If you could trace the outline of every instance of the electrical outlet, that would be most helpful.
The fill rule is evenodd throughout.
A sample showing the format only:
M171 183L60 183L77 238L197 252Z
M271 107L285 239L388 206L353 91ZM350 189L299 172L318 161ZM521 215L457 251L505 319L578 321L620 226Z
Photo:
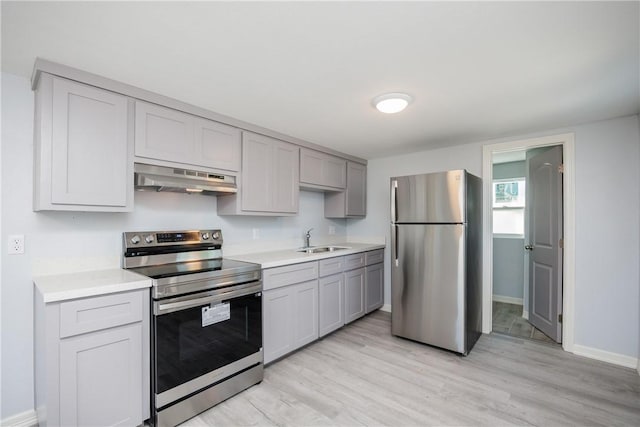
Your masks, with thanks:
M8 238L8 254L24 254L25 248L24 235L10 235Z
M329 235L335 235L335 226L329 226Z
M252 229L253 239L256 240L260 238L260 230L258 228L254 228Z

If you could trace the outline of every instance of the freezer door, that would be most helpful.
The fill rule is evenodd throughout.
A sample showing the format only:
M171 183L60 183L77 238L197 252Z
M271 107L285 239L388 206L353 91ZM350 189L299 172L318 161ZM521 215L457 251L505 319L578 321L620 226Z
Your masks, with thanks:
M444 225L392 224L392 334L461 353L466 353L465 344L465 240L466 226L461 224Z
M465 223L465 170L456 170L446 172L398 177L391 178L391 221L398 223Z

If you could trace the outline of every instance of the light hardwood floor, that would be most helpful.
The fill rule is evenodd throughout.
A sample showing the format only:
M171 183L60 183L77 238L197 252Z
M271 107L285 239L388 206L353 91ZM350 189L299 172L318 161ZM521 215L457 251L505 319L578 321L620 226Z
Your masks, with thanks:
M640 378L635 370L615 366L566 353L557 346L495 334L482 336L468 357L390 336L390 314L378 311L281 360L266 367L263 382L186 422L188 426L284 425L289 426L326 425L353 426L506 425L527 425L550 426L569 425L640 426Z

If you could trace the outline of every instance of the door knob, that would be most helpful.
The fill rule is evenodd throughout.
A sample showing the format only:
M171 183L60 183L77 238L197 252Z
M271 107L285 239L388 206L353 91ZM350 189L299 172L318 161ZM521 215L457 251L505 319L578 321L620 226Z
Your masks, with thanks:
M525 250L532 251L534 248L534 246L529 244L524 246Z

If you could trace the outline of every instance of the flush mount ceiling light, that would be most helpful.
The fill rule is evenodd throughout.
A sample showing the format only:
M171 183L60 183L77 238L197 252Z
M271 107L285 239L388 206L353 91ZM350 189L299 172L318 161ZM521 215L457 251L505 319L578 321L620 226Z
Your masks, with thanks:
M407 106L413 99L410 95L403 93L388 93L377 96L373 100L373 105L381 112L389 114L396 113L404 110Z

